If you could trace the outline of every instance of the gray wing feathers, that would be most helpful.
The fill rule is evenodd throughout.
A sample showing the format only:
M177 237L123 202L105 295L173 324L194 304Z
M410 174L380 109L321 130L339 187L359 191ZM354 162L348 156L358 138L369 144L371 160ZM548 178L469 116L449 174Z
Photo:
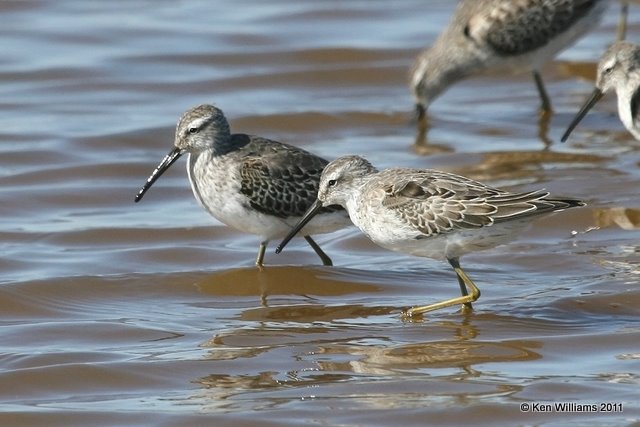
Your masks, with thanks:
M482 11L470 18L465 31L470 37L480 42L485 41L497 53L501 55L517 55L526 53L546 45L554 37L570 28L572 24L590 12L600 0L503 0L497 2L493 9L486 11Z
M298 148L276 142L254 137L255 138L247 148L247 152L243 158L240 171L241 181L241 192L247 197L251 207L263 213L283 218L294 216L302 216L316 199L321 172L328 162L321 158Z
M520 193L509 193L460 176L432 171L417 173L407 179L398 181L393 185L383 188L385 195L382 201L383 206L395 212L407 223L422 234L419 238L447 232L457 229L473 229L505 221L562 209L572 206L582 205L579 201L571 199L548 199L549 193L543 190Z

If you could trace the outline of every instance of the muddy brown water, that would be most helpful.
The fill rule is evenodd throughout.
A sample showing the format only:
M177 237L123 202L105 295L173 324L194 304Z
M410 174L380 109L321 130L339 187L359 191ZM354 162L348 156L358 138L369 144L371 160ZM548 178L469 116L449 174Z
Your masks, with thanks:
M418 140L411 124L411 99L406 85L408 68L417 52L435 38L453 10L450 0L383 2L311 2L242 0L237 2L0 2L0 196L2 255L0 262L0 425L319 425L536 424L627 425L640 423L640 244L640 144L625 131L617 118L615 96L606 97L584 120L566 145L557 140L591 89L596 60L615 34L618 6L614 4L600 26L543 70L556 112L547 123L539 118L537 93L529 76L486 75L456 85L431 107L428 135ZM379 166L439 167L511 189L544 188L588 201L588 207L540 219L506 246L464 257L462 263L483 292L472 314L445 309L408 323L397 315L402 307L453 297L459 290L448 264L389 252L376 247L354 229L316 237L336 265L323 268L303 241L296 240L279 256L269 248L263 273L252 266L259 239L230 229L209 217L193 199L182 160L159 180L139 205L132 197L172 144L174 123L186 108L205 101L222 107L236 131L258 134L298 145L329 158L360 153ZM546 404L615 404L598 413L546 411ZM640 39L640 8L632 4L629 40Z

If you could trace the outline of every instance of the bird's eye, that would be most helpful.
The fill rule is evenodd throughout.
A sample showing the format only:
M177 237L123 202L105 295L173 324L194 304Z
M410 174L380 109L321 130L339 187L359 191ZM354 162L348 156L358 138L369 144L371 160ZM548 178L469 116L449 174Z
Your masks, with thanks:
M191 127L188 129L188 133L190 134L194 134L198 133L199 129L196 127Z
M470 29L469 25L466 25L463 30L464 36L467 38L471 38Z
M334 179L328 181L328 186L330 187L335 186L337 181Z

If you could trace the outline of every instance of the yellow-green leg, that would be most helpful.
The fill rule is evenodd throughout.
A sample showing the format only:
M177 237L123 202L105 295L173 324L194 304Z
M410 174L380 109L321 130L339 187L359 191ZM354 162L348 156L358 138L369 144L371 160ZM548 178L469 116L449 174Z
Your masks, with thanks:
M407 310L405 314L408 316L412 316L439 309L460 304L464 305L467 309L472 309L471 303L477 300L480 296L480 291L477 287L461 268L458 258L450 258L448 260L456 273L460 287L462 296L446 300L441 302L423 306L413 307Z
M306 235L304 237L307 242L313 249L320 258L322 261L323 265L328 266L333 266L332 261L313 239L312 240L311 236Z
M266 250L267 246L269 242L270 241L266 240L260 243L259 249L255 264L260 270L263 270L263 263Z

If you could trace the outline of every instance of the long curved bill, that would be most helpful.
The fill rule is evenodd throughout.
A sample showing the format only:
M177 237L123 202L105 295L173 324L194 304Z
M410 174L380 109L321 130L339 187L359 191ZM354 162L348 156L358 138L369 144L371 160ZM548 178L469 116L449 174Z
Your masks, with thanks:
M282 241L278 246L275 251L276 254L279 254L293 237L318 213L323 206L322 202L318 198L311 207L307 211L295 227L291 231Z
M584 117L591 108L603 97L604 93L599 89L595 88L591 95L576 115L561 138L561 142L565 142L568 138L571 133L578 124Z
M147 191L160 176L183 154L180 149L176 147L167 154L149 177L141 189L136 195L134 200L136 203L139 202Z

